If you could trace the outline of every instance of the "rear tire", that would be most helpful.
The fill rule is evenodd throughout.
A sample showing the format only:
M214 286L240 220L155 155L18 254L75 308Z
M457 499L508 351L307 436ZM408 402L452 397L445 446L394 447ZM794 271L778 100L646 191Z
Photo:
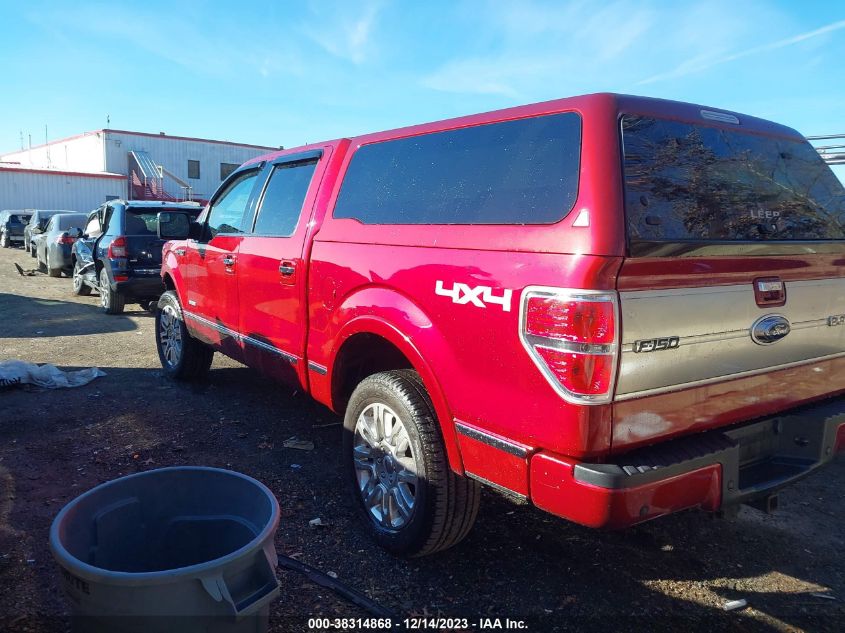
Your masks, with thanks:
M34 246L35 245L30 245L29 250L30 256L33 258L37 258L37 254L36 249Z
M84 277L80 272L79 262L77 260L74 264L73 275L73 294L77 296L89 296L91 293L91 287L84 281Z
M62 272L63 272L62 268L48 268L48 275L51 277L55 278L59 278L62 276Z
M106 314L119 314L123 312L125 307L125 298L123 294L118 291L113 291L110 286L108 275L105 269L102 269L99 277L100 299L101 307Z
M156 344L164 375L175 380L193 381L204 378L209 370L213 360L214 350L198 340L190 336L185 325L183 313L176 292L171 290L164 293L158 301L155 320Z
M351 396L344 420L344 460L357 506L370 534L378 544L394 554L414 557L427 555L450 548L465 538L476 520L480 501L480 487L477 482L456 474L450 469L435 412L421 379L415 371L402 369L370 375L358 385Z

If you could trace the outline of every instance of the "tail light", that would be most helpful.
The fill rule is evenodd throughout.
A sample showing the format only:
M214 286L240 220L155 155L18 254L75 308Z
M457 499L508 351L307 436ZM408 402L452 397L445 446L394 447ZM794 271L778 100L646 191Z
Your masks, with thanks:
M72 245L76 240L76 238L71 236L66 232L59 235L56 239L56 244L68 245Z
M529 287L523 293L520 309L520 338L532 359L555 390L568 401L580 404L599 404L611 401L616 376L619 329L616 293L539 287Z
M109 259L124 258L127 256L127 244L125 236L118 236L110 244L107 251L107 255Z

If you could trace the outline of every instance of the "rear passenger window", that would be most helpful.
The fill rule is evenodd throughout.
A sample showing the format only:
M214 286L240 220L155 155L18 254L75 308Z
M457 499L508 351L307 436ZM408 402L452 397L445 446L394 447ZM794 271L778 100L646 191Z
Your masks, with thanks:
M274 168L262 198L255 225L254 232L261 235L290 236L295 230L302 210L302 206L310 184L317 161L313 161L279 165Z
M550 224L560 221L571 211L577 198L581 139L581 119L577 113L563 113L471 127L364 145L354 154L343 183L334 212L334 218L354 218L366 224Z
M207 224L209 233L208 238L212 240L218 233L229 234L242 232L243 217L257 176L259 171L250 171L235 179L215 201L210 210Z

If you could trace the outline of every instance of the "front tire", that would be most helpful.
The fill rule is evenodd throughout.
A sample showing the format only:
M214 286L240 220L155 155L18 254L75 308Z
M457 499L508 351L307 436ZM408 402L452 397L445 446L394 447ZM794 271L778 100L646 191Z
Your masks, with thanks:
M164 374L170 378L180 380L199 380L206 375L213 361L214 350L191 336L187 330L178 297L174 291L167 291L159 298L155 320L157 349Z
M125 305L125 298L123 294L118 291L112 291L107 273L104 267L100 272L99 281L100 302L103 310L106 314L119 314L123 312Z
M369 376L358 385L351 396L344 420L344 451L346 467L358 508L371 535L378 544L394 554L406 556L423 556L450 548L465 538L475 521L480 503L480 487L476 482L451 471L433 407L419 375L411 370L394 370Z
M80 271L79 261L74 262L73 277L73 294L77 296L87 296L91 294L91 287L85 283L84 277Z

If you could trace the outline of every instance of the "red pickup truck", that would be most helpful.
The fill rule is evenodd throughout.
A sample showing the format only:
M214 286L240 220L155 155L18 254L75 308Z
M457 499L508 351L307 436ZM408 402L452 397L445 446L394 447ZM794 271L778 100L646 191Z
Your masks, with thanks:
M174 213L160 214L166 291L157 305L157 346L167 376L196 379L207 371L216 350L305 391L344 417L344 455L348 476L368 528L383 547L404 555L422 555L447 548L465 537L477 515L480 483L583 525L616 529L694 506L715 512L747 501L773 508L778 489L812 472L845 446L845 189L807 141L793 129L753 117L691 104L597 93L275 152L243 165L224 182L196 223Z

